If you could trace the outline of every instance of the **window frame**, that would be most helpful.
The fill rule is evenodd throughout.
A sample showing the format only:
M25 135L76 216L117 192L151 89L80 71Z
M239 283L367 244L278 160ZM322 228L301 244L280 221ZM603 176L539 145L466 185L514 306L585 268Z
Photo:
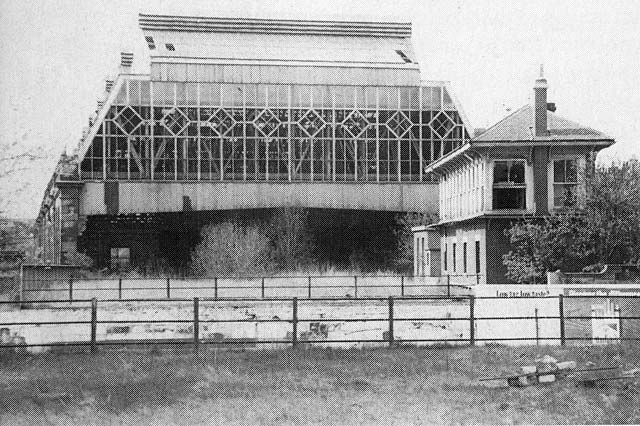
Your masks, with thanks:
M127 269L131 267L131 247L110 247L110 261L109 265L112 270L123 270ZM122 252L123 254L126 250L126 256L121 255ZM114 258L114 249L116 251L116 255Z
M580 190L584 182L585 181L580 179L580 171L583 169L582 156L573 154L575 155L570 155L554 156L550 158L549 165L549 184L550 192L549 201L550 209L557 210L568 209L578 207L580 202ZM556 204L557 196L555 189L560 186L563 188L571 186L574 190L574 200L573 204ZM566 163L569 161L575 161L575 174L576 172L575 182L567 181ZM556 172L555 168L557 162L565 162L564 181L556 181Z
M528 208L528 190L529 183L527 177L528 173L527 164L527 160L522 158L498 158L492 160L491 177L491 210L507 211L511 210L522 211L526 211ZM522 163L523 167L523 183L509 181L505 182L496 182L495 176L497 163L504 163L502 162L513 163ZM522 191L523 203L523 207L508 207L496 208L495 195L495 190L503 190L505 189L513 189ZM508 164L507 175L508 180L510 177L511 165Z

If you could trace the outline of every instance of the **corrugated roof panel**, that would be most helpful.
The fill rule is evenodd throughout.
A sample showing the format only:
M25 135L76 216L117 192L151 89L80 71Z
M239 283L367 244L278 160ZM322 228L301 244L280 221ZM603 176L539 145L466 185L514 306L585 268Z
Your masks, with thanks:
M384 22L326 21L267 19L175 16L140 14L139 19L140 26L144 30L199 32L213 33L218 32L236 32L270 34L304 34L354 36L404 37L411 37L411 23Z
M145 35L153 37L156 47L151 52L152 63L159 58L179 58L189 63L194 59L212 59L218 61L230 60L293 61L336 63L366 63L393 64L415 69L415 56L409 39L400 38L348 37L326 36L267 34L223 33L208 34L170 31L146 31ZM413 62L407 62L397 52L399 50ZM174 50L167 49L167 44L173 45Z

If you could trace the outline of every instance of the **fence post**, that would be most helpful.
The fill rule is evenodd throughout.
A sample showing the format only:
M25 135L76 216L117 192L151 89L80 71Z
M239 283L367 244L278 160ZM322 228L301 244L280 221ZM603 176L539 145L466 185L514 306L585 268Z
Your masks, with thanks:
M167 299L169 299L171 298L170 287L170 279L171 278L167 277L166 284L166 295Z
M218 278L216 277L214 277L214 299L218 299Z
M564 347L566 343L565 332L565 328L564 305L564 298L563 294L558 295L559 301L559 308L560 330L560 344Z
M536 307L534 312L535 314L535 321L536 339L536 345L538 346L540 342L539 331L539 320L538 313L539 315L538 308Z
M297 345L297 337L298 315L298 301L296 297L294 297L292 301L293 305L292 320L292 346L295 348Z
M480 274L476 274L476 285L479 285L480 283Z
M91 321L90 344L90 349L91 353L96 353L97 351L96 337L97 333L97 300L95 297L91 299Z
M311 276L309 276L308 279L308 298L311 299L312 295L312 289Z
M357 298L358 296L357 278L357 276L354 276L354 298Z
M447 297L451 297L450 286L450 275L447 275Z
M403 298L405 294L404 285L404 277L402 274L401 279L401 295Z
M392 296L389 296L388 301L389 316L388 335L388 342L390 347L394 347L394 301Z
M616 310L614 308L614 312L617 310L618 316L619 337L618 341L621 343L625 342L624 341L623 334L623 321L622 310L618 305Z
M119 300L122 300L122 277L119 277L118 288L118 296Z
M23 264L20 265L19 282L19 301L22 302L24 301L24 273ZM21 302L18 309L22 309L22 303Z
M475 296L470 294L469 298L469 302L470 334L470 345L473 346L475 345L475 310Z
M72 301L73 301L73 277L74 276L70 275L69 280L69 300Z
M265 279L266 278L262 277L261 284L261 296L263 300L265 297Z
M198 353L199 347L199 298L194 296L193 303L193 335L194 351Z

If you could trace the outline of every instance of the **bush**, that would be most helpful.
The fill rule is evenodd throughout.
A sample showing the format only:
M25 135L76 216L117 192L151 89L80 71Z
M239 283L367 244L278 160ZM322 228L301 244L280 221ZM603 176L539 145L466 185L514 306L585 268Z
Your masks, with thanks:
M300 268L306 269L312 262L312 257L314 249L313 241L308 228L308 218L309 214L307 210L286 208L277 211L270 222L267 234L270 240L271 246L271 258L276 268L282 271L294 271Z
M201 232L202 240L196 247L192 255L192 270L196 275L205 276L242 275L255 275L267 272L271 263L269 257L269 241L263 229L255 225L245 227L234 221L205 226Z

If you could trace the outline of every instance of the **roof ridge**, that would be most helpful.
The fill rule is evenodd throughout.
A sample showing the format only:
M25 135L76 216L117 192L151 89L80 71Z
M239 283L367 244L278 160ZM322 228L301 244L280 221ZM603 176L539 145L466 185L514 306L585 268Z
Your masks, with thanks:
M361 37L410 38L412 31L412 22L388 22L297 20L289 19L255 18L202 17L173 15L149 15L140 13L139 18L139 26L144 31L173 31L207 33L244 33L326 35L338 36Z
M138 19L191 19L203 20L242 21L263 21L289 23L310 24L368 24L372 25L409 26L413 25L411 21L377 21L355 20L328 20L306 19L278 18L236 17L212 16L179 15L163 14L151 14L141 12Z

